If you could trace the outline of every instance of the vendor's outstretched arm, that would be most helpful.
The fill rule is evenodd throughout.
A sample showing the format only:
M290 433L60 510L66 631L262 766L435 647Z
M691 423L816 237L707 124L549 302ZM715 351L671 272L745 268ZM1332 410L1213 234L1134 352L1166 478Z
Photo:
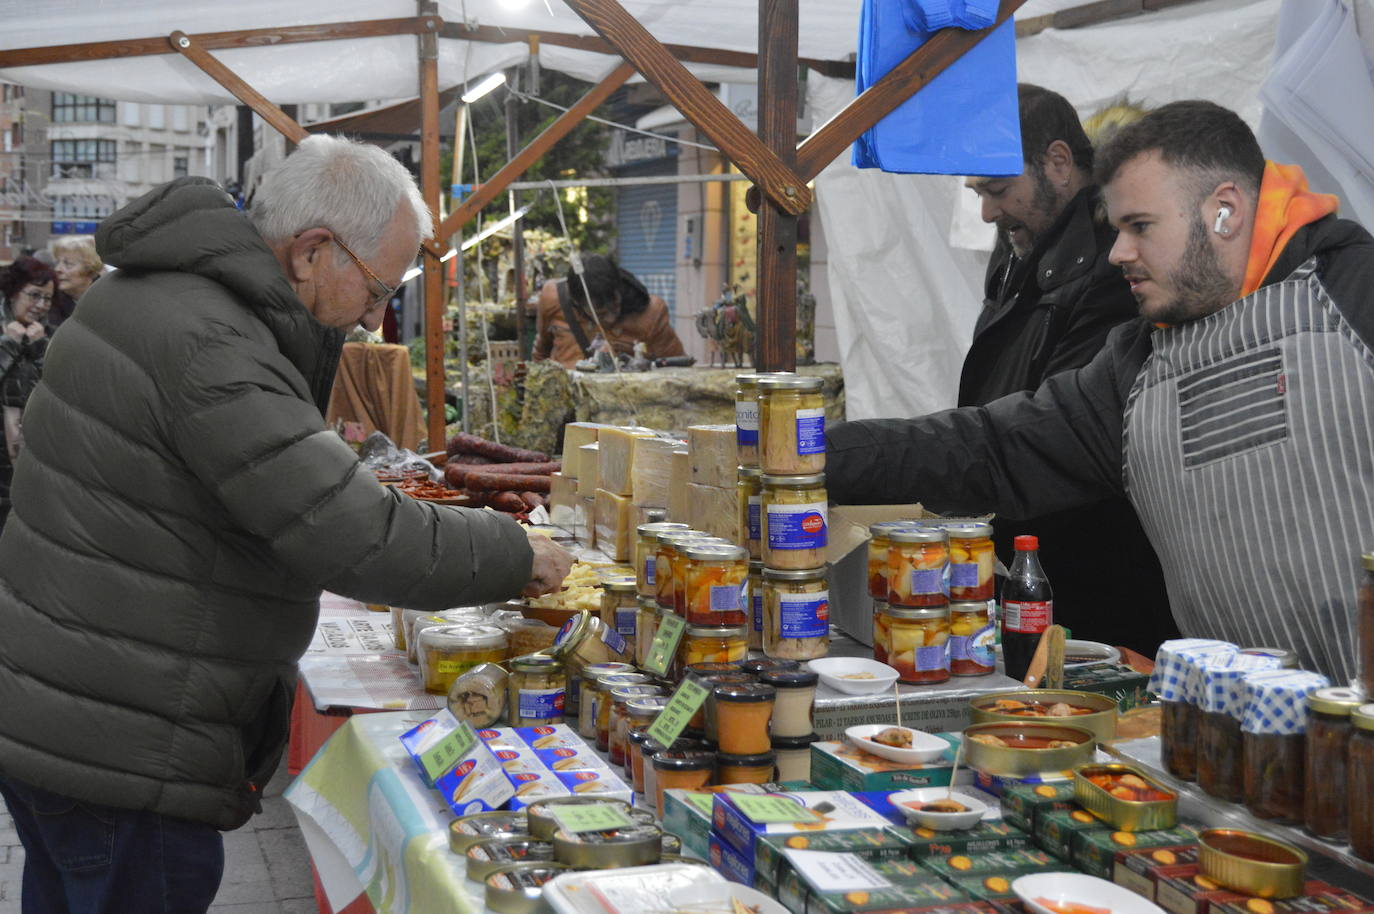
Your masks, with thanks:
M1038 516L1122 493L1122 417L1126 396L1148 345L1147 330L1134 322L1119 329L1089 366L1052 377L1033 394L1017 393L984 406L950 410L914 419L865 420L839 424L828 432L827 484L831 500L841 504L891 504L916 502L941 513L995 512L1017 517Z

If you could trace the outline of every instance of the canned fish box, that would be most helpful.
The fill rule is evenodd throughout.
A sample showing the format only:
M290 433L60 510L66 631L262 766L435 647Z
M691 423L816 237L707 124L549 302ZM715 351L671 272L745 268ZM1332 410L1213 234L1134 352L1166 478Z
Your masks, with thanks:
M1040 813L1061 810L1071 810L1075 807L1073 782L1062 782L1035 784L1013 783L1004 786L1001 798L1001 806L1005 820L1029 832L1034 832L1037 817Z
M1196 843L1200 831L1196 826L1182 822L1174 828L1139 832L1129 832L1109 829L1105 832L1085 830L1076 834L1071 851L1071 859L1075 866L1092 875L1108 879L1112 878L1116 856L1124 850L1151 847L1165 847Z
M1198 863L1199 847L1194 844L1122 851L1114 860L1112 881L1152 901L1156 900L1157 874L1163 868Z
M850 831L836 832L805 833L765 836L755 843L754 869L757 875L776 884L787 849L849 853L868 861L908 859L914 840L895 828L878 828L861 828Z
M971 829L962 831L937 831L923 827L911 829L911 857L916 860L932 857L947 857L957 854L970 855L1032 849L1033 841L1029 833L1004 820L981 822Z
M451 822L449 828L449 846L456 853L462 853L476 841L494 837L517 837L529 834L523 813L508 811L491 811L464 816Z

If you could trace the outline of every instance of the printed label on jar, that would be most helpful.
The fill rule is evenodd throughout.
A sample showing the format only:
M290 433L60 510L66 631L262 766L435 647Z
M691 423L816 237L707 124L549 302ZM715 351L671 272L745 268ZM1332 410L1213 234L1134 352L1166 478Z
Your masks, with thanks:
M562 687L550 689L520 689L518 695L518 713L522 719L543 719L563 716L565 703L565 691Z
M911 570L911 584L910 591L912 595L924 595L944 593L944 579L943 568L920 568Z
M950 586L955 587L973 588L979 586L979 567L977 563L951 563L949 567L950 571Z
M807 504L787 505L773 504L769 506L767 518L769 548L775 550L821 549L827 545L827 522L828 510L825 501Z
M623 654L627 646L627 642L619 633L608 628L604 628L601 635L601 639L606 646L616 653Z
M762 501L761 496L749 496L747 511L747 539L753 541L759 541L761 537L761 517Z
M737 432L737 444L741 446L758 444L759 424L759 412L757 400L747 400L745 401L736 401L735 408Z
M1028 602L1006 601L1003 606L1005 630L1020 633L1042 634L1051 623L1053 601L1040 601Z
M949 669L949 654L945 645L915 648L913 669L918 672L928 672Z
M762 592L752 594L751 598L752 604L753 629L757 632L763 632L763 608L764 604Z
M990 669L995 668L995 644L996 626L991 624L975 632L969 639L967 658L980 666Z
M647 586L656 586L656 575L657 561L655 556L650 556L645 559L644 566L644 574Z
M783 638L802 639L824 637L828 634L828 590L815 593L801 594L779 594L780 635Z
M616 632L623 636L633 637L636 631L637 615L637 608L617 608L615 612L615 620Z
M825 408L811 408L809 409L797 409L796 415L797 451L798 455L825 454Z
M441 660L436 663L435 667L438 673L443 674L460 674L476 666L478 662L470 661Z
M743 605L741 588L731 585L711 585L710 590L710 611L715 612L736 612L741 610ZM747 581L744 587L747 588Z

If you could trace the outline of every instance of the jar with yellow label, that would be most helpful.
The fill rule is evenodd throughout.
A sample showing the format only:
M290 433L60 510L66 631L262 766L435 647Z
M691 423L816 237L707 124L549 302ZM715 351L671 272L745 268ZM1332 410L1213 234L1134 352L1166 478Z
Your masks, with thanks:
M761 559L762 501L762 473L758 467L739 466L737 481L737 528L751 559Z
M681 642L678 659L680 668L697 663L742 661L748 654L747 634L744 626L689 626Z
M759 460L759 417L758 382L760 375L756 373L736 375L735 405L736 439L739 463L757 468Z
M888 597L888 553L890 545L889 534L891 530L913 526L911 521L879 521L869 526L870 539L867 546L868 590L870 597L876 600L886 601Z
M800 475L821 473L825 466L825 406L822 394L823 383L821 378L779 373L760 377L758 381L759 397L759 463L765 473L775 475Z
M658 544L655 554L655 583L654 592L657 603L662 609L675 610L675 597L676 589L674 575L675 561L678 557L678 546L692 540L711 539L711 535L703 531L689 529L683 530L668 530L658 532L655 536Z
M423 628L435 625L458 624L487 624L488 617L484 610L479 607L460 607L435 613L422 610L402 610L402 622L408 662L418 664L418 634Z
M950 673L956 676L978 676L990 674L995 671L995 629L990 608L986 601L950 603Z
M880 604L874 616L874 657L880 662L888 664L898 671L900 682L918 684L945 682L950 678L949 641L951 624L949 607L900 607Z
M689 625L706 626L744 626L748 619L746 611L748 568L748 554L742 546L704 541L692 541L679 550L685 560L685 615Z
M777 569L813 569L825 564L824 551L828 541L828 498L824 473L805 476L763 475L761 547L765 567Z
M641 668L647 663L652 643L657 632L659 616L662 611L653 596L645 597L640 596L638 600L635 641L635 664Z
M762 650L763 644L763 562L759 561L750 561L749 570L749 614L750 618L749 633L749 647L751 651Z
M766 567L763 571L764 611L763 650L768 657L792 660L807 660L825 656L828 652L829 638L829 607L828 568L789 570Z
M945 606L949 601L946 591L945 574L949 559L948 533L943 529L932 526L914 526L891 530L888 535L890 543L888 551L888 603L894 606Z
M991 600L994 596L996 555L994 551L992 524L975 522L944 525L949 541L949 598L951 602Z
M558 659L544 655L530 655L511 660L508 681L508 710L511 726L517 727L550 725L564 722L567 676L564 666Z
M417 650L424 686L427 692L446 696L456 678L464 672L482 663L501 663L505 658L508 634L498 626L471 624L430 625L419 632Z
M638 594L643 597L651 597L655 596L658 540L657 535L663 532L688 530L689 526L685 524L659 521L641 524L636 527L637 535L634 554L636 584Z
M637 621L638 599L636 579L628 576L610 576L602 579L601 619L604 625L615 631L630 644L634 644Z

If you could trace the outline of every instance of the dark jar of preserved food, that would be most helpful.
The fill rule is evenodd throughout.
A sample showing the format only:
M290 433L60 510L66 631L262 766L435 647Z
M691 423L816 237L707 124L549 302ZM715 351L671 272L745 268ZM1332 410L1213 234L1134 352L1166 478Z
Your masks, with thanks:
M1186 701L1164 701L1162 705L1161 728L1161 752L1164 764L1169 773L1183 780L1193 781L1197 776L1197 744L1201 714L1197 706Z
M1302 820L1304 808L1304 778L1305 734L1259 734L1245 732L1243 737L1244 781L1244 802L1251 814L1258 818L1275 820L1281 823L1295 823Z
M1328 688L1315 691L1308 699L1309 718L1306 740L1304 823L1308 831L1319 837L1330 840L1343 838L1347 831L1347 758L1352 729L1351 714L1362 702L1361 696L1356 690L1347 688Z
M1359 660L1358 681L1362 692L1367 698L1374 697L1374 554L1363 554L1362 559L1364 574L1358 594L1359 618Z
M1366 861L1374 861L1374 703L1363 705L1351 713L1352 732L1348 754L1347 779L1349 810L1348 828L1350 845L1355 854Z
M1225 712L1207 712L1198 715L1196 750L1196 777L1198 785L1210 795L1231 802L1239 802L1243 796L1242 741L1240 721Z

